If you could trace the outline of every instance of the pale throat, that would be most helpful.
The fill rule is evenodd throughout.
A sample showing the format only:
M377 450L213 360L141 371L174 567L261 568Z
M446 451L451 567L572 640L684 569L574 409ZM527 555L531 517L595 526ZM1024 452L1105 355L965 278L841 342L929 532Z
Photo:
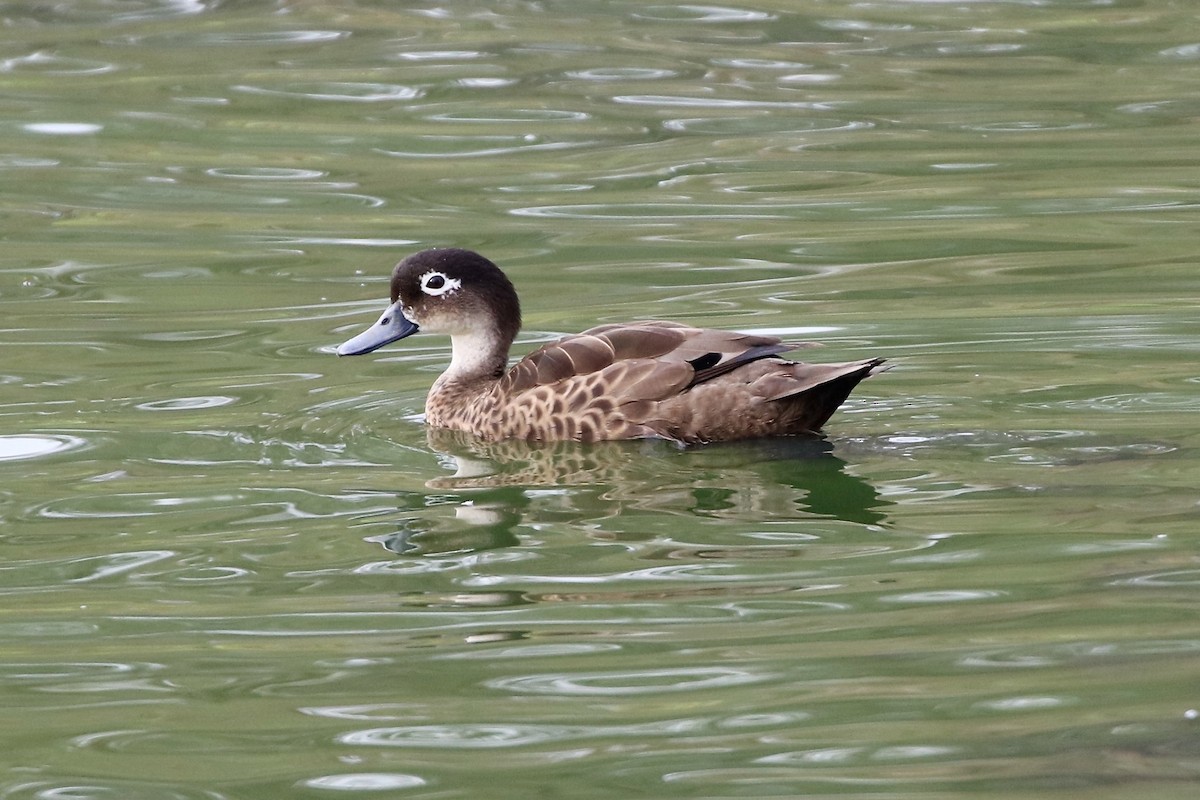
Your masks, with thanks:
M501 351L503 344L492 328L456 333L451 336L452 348L452 358L450 364L441 377L438 382L477 379L483 377L492 377L498 364L502 366L506 361L506 354Z

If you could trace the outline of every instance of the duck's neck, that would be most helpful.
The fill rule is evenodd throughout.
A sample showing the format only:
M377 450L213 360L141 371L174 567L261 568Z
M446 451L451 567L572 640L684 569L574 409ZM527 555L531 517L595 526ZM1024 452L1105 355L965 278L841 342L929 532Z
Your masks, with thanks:
M427 423L435 427L458 429L476 433L491 420L497 409L496 390L507 365L508 343L497 338L494 334L459 334L452 335L452 363L436 380L428 393L425 410Z
M507 365L509 343L498 337L494 331L488 329L452 334L452 362L435 383L435 389L453 384L462 385L474 385L495 382L503 375Z

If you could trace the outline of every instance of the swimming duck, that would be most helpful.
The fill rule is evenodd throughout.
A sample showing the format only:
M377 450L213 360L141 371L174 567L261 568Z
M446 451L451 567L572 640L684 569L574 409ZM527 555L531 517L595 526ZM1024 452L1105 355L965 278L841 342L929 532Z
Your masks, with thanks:
M521 325L520 301L510 280L492 261L468 249L425 249L398 262L391 277L391 303L375 324L336 348L338 356L366 354L420 330L451 335L451 363L430 388L425 409L427 425L466 432L491 442L504 439L591 441L659 437L687 444L817 432L861 380L881 370L882 358L835 364L811 364L780 358L777 354L812 345L781 340L775 337L693 327L664 320L601 325L540 347L508 368L508 353Z

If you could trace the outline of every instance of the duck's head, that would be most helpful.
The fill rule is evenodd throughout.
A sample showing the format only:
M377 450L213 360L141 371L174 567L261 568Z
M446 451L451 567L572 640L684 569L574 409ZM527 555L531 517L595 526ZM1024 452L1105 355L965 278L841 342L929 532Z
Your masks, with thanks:
M374 325L336 348L338 356L366 354L421 330L452 335L456 352L461 346L475 350L502 348L505 354L520 327L520 306L515 289L505 274L490 260L472 251L452 248L421 250L395 265L391 281L391 303Z

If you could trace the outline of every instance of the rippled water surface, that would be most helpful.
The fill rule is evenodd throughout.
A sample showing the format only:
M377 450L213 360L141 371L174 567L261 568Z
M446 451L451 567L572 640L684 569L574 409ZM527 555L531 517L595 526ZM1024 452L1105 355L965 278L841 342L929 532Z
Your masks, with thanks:
M0 367L0 798L791 798L798 797L1193 798L1200 783L1200 536L1197 95L1200 17L1177 0L750 1L737 5L619 2L263 2L89 0L0 7L0 294L4 354ZM423 393L449 357L447 340L420 336L363 359L334 359L331 348L380 312L392 262L431 244L476 247L507 267L522 294L527 321L517 349L603 321L655 317L821 340L814 361L887 356L896 369L864 384L819 438L678 449L660 442L544 446L486 445L423 428Z

